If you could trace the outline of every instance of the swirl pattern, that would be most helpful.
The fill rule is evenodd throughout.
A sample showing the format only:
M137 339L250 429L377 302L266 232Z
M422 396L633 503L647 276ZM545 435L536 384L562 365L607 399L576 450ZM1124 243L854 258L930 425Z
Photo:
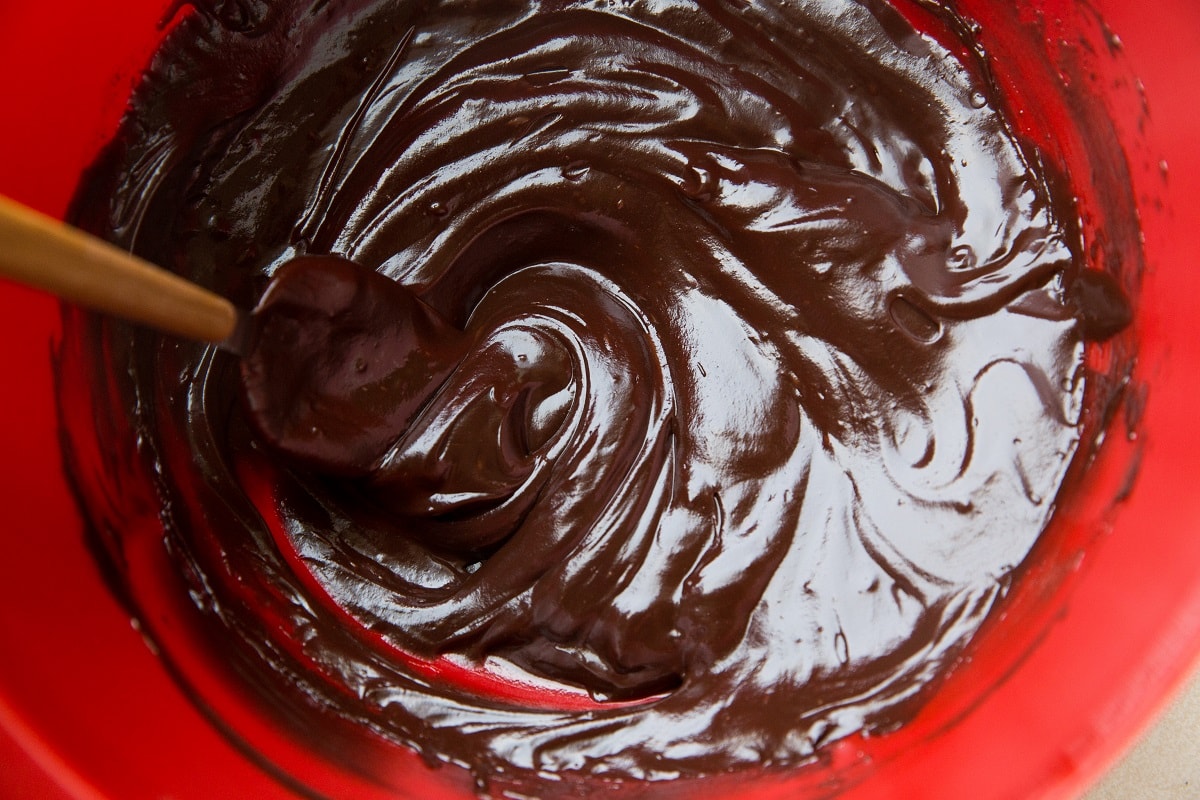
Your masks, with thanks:
M894 10L876 2L640 2L283 3L232 25L206 6L177 25L138 94L133 113L80 196L106 199L81 222L251 306L276 270L299 254L340 254L407 287L463 334L465 355L383 450L348 454L334 475L288 463L252 440L238 404L238 371L226 356L92 321L129 378L103 401L136 430L186 584L225 637L229 657L282 705L330 708L384 736L473 769L662 779L801 762L831 738L897 724L979 627L1045 526L1080 437L1083 343L1063 285L1078 268L1062 220L1070 213L999 112L988 85ZM454 670L482 672L496 692L455 684ZM399 403L380 379L369 402Z

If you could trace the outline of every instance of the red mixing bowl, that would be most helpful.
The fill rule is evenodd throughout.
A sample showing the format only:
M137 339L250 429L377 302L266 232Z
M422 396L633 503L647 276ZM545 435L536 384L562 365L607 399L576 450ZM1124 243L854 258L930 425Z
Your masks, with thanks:
M1114 73L1097 79L1094 89L1106 97L1127 157L1144 234L1147 269L1138 304L1138 378L1147 388L1135 438L1109 447L1077 501L1061 511L1053 545L1039 546L1025 586L965 662L909 726L874 743L851 739L834 747L828 770L853 765L855 778L843 795L856 800L895 798L1061 798L1077 796L1117 757L1170 699L1200 655L1200 493L1191 488L1200 440L1193 406L1200 393L1200 342L1192 321L1200 318L1200 272L1194 268L1194 232L1200 228L1200 163L1191 79L1200 72L1200 7L1191 0L1163 0L1152 7L1113 0L1092 0L1111 33L1089 44L1106 49ZM130 798L295 797L294 792L230 742L192 703L144 641L105 583L87 547L61 464L51 354L60 321L55 300L0 282L0 502L4 518L0 565L0 797ZM38 3L0 3L0 192L52 214L62 215L81 172L116 125L132 83L161 35L162 0L128 0L119 6L84 2ZM1013 20L1035 18L1062 36L1045 47L1080 46L1074 20L1092 18L1068 0L1024 0ZM1023 86L1020 59L1004 80L1026 100L1026 113L1039 114L1037 87ZM427 799L433 786L414 757L402 784ZM1091 163L1067 142L1060 157L1078 170L1102 172L1112 164ZM796 796L791 786L734 788L745 797ZM1009 2L963 1L981 20ZM985 27L984 42L994 52L1008 40Z

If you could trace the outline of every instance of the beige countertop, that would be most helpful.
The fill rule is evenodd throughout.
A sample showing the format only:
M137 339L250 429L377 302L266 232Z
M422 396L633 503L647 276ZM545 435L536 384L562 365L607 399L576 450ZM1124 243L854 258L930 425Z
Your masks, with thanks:
M1200 797L1200 675L1197 675L1160 719L1125 757L1083 800L1195 800Z

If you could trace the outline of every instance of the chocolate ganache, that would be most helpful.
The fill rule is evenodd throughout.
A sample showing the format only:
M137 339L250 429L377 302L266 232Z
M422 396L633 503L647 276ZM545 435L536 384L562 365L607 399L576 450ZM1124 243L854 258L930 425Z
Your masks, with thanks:
M146 484L183 586L219 656L298 730L329 712L442 763L557 780L664 779L800 764L831 739L900 725L992 610L1047 523L1082 436L1085 339L1109 336L1128 321L1129 306L1108 277L1083 268L1070 209L1003 117L991 84L884 2L423 2L316 0L201 4L175 22L138 89L118 135L86 178L74 204L76 222L249 307L259 304L256 346L247 360L80 314L68 319L65 340L86 341L99 364L95 425L135 442L126 492ZM119 582L128 581L132 535L88 504ZM154 609L137 609L153 637Z

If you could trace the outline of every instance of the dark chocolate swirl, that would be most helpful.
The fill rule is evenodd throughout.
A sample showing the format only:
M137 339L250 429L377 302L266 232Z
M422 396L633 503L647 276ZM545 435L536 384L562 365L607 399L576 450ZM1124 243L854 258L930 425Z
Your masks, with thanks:
M380 735L478 771L663 779L800 763L833 737L896 726L979 626L1042 531L1080 438L1083 337L1067 292L1080 269L1062 220L1070 213L997 109L991 89L950 53L881 2L325 2L278 4L252 14L191 13L172 31L136 97L131 115L79 194L80 222L251 307L279 267L304 254L344 256L401 284L450 324L457 354L388 441L352 446L350 432L312 431L322 456L297 462L254 440L239 404L239 371L234 358L92 320L68 328L67 338L95 330L119 384L96 392L137 433L181 575L229 661L303 730L305 713L331 709ZM397 357L382 334L324 370L363 373L362 412L381 418L412 399L386 379ZM494 691L444 677L449 669L480 672Z

